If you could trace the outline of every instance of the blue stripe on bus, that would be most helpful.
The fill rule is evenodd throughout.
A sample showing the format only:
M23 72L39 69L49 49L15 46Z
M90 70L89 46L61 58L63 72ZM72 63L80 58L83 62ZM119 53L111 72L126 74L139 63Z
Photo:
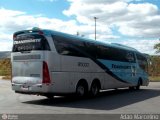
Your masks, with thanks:
M105 73L109 74L111 76L117 80L124 83L130 83L122 79L116 75L111 71L110 70L110 69L99 60L91 55L87 53L87 51L80 49L75 45L76 44L69 43L73 45L74 49L75 49L84 55L88 58L89 58L93 61L100 67L105 71Z
M111 71L110 70L110 69L101 62L99 60L91 58L94 62L102 68L106 73L110 75L117 80L124 83L130 83L122 79L116 75Z

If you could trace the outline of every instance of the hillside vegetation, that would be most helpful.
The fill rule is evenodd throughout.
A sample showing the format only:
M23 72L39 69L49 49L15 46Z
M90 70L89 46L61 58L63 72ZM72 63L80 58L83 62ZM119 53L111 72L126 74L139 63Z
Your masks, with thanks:
M149 68L149 75L152 76L160 76L160 56L151 56L150 58L151 60L151 64Z
M0 76L10 76L11 74L11 66L10 59L8 58L4 59L0 59Z
M0 51L0 59L3 59L10 58L11 54L11 52L9 51Z
M151 65L149 67L149 72L150 80L153 81L160 81L160 56L152 56L150 57L151 61Z

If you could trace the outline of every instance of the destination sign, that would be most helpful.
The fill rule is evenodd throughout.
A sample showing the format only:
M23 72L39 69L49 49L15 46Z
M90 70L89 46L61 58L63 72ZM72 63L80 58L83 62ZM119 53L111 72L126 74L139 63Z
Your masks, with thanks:
M28 43L32 43L41 42L41 39L29 39L27 40L22 40L14 41L14 44L19 44Z

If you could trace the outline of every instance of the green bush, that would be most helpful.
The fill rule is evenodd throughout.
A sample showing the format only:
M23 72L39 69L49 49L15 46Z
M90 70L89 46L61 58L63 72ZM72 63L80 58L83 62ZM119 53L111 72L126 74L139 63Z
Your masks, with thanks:
M0 59L0 76L10 76L11 74L11 66L10 59Z

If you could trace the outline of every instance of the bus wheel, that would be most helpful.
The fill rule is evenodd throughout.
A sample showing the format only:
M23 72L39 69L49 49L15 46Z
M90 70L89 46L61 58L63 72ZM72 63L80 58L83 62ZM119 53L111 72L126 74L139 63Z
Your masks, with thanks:
M99 84L95 82L93 82L91 86L90 93L91 96L93 97L98 95L100 90Z
M87 93L87 88L85 84L83 83L79 83L77 86L76 91L76 95L79 97L85 97Z
M136 90L139 90L141 85L141 80L139 80L136 87L135 86Z

